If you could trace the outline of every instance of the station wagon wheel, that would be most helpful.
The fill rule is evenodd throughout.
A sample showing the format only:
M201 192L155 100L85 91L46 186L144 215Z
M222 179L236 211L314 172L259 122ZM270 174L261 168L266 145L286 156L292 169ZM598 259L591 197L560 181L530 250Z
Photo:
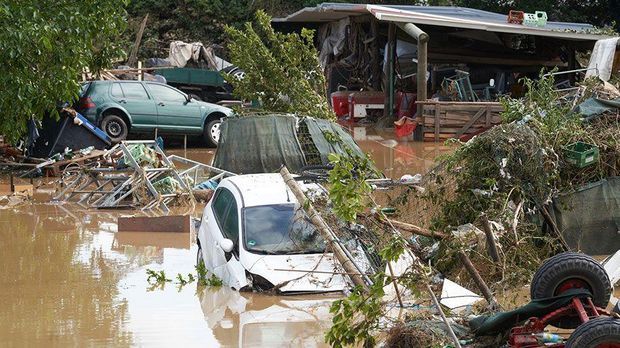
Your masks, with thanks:
M102 121L101 126L104 131L111 139L113 143L117 143L121 141L125 140L128 134L128 129L127 125L125 121L122 117L115 115L111 114L105 116Z
M212 147L217 147L220 138L221 130L221 121L218 119L207 122L205 126L204 133L204 138L207 144Z

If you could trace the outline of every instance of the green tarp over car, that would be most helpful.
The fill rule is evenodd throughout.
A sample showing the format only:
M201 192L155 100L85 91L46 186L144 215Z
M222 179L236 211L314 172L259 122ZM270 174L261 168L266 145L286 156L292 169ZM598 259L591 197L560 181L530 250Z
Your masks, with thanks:
M345 147L359 156L363 153L350 135L337 124L326 120L279 114L257 115L239 117L229 117L223 121L217 150L214 160L215 167L239 174L266 173L278 171L283 164L292 172L297 172L306 165L327 165L329 153L342 154L346 152Z

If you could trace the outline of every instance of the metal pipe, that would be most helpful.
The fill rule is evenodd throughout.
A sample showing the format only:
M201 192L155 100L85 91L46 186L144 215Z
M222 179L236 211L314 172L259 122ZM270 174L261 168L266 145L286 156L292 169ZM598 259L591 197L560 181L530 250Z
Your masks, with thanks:
M412 23L397 23L398 26L409 35L417 40L418 46L417 57L418 55L417 74L417 92L416 101L423 101L427 100L427 73L428 47L429 35ZM422 116L423 105L417 102L417 115L420 119Z

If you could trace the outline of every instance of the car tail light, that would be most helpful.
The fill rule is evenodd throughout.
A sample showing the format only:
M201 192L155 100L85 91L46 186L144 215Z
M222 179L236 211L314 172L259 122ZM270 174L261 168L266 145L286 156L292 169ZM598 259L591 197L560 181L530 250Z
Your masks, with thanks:
M79 108L82 110L86 110L96 108L96 104L93 102L91 98L87 97L81 97L79 101Z

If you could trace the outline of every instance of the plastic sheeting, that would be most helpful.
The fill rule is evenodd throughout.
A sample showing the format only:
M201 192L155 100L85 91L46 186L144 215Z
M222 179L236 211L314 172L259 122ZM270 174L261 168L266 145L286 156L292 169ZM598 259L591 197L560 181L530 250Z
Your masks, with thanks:
M346 152L344 147L347 147L353 151L355 155L363 156L363 152L354 141L351 136L338 125L332 122L324 120L308 118L304 118L303 120L306 124L313 142L318 150L323 164L329 164L328 155L331 153L341 154ZM331 133L339 137L342 143L336 143L328 141L325 136L326 133Z
M612 100L605 100L594 98L589 98L582 103L578 105L576 111L583 115L586 119L590 119L607 112L620 108L620 98Z
M602 81L608 81L611 77L615 52L620 38L613 38L605 39L596 41L594 48L593 48L586 74L586 78L594 76L598 76Z
M574 250L578 250L588 254L597 255L613 254L620 249L620 177L613 177L586 186L574 193L559 196L554 199L553 207L556 223L568 245Z
M220 138L217 151L214 160L215 167L239 174L266 173L278 171L282 165L286 165L289 170L294 173L307 164L307 157L303 150L298 137L300 129L299 123L304 122L312 142L318 151L321 163L325 165L328 164L328 154L333 153L343 154L345 151L342 145L332 143L326 139L325 133L330 132L340 137L342 144L348 146L355 154L362 155L363 153L349 134L336 124L329 121L310 118L300 118L290 115L259 115L255 116L227 118L222 124Z

